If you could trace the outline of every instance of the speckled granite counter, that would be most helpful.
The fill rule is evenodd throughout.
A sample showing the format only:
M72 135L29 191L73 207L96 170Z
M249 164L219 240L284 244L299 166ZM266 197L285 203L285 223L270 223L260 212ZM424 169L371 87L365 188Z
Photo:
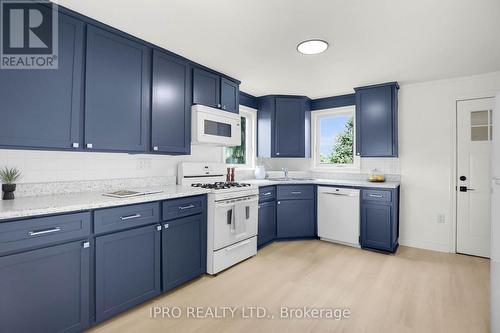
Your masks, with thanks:
M321 185L344 186L355 187L378 188L389 188L393 189L398 187L400 184L400 182L390 181L379 183L375 183L367 181L357 180L346 180L324 179L297 180L282 181L263 179L265 180L261 180L252 179L250 180L242 180L242 182L253 184L259 186L279 185L296 184L308 184Z
M0 222L7 220L35 216L88 210L109 207L164 200L169 199L196 195L208 193L206 189L195 188L177 185L161 186L162 193L126 198L116 198L104 196L102 192L86 192L78 193L37 196L17 198L9 201L0 201Z

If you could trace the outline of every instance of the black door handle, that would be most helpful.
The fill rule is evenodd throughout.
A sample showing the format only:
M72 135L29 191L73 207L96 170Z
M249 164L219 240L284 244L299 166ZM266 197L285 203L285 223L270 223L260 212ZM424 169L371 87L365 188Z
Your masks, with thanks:
M475 189L469 188L466 186L460 186L459 190L461 191L459 192L462 192L475 191Z

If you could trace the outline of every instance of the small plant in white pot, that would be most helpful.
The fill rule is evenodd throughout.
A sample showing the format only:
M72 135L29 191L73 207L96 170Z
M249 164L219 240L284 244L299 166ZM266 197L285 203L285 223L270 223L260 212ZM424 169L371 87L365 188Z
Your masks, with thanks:
M5 167L0 170L0 181L2 182L3 200L11 200L15 198L14 193L16 186L15 182L21 178L21 172L16 168L9 168Z

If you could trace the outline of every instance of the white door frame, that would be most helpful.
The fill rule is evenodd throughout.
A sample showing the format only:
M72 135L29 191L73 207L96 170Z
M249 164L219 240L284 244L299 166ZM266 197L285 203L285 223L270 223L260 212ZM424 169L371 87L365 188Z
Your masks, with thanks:
M450 117L451 121L451 145L450 149L452 153L451 163L450 170L451 168L450 184L451 208L450 217L451 215L450 238L450 248L449 252L453 253L457 253L457 192L456 188L457 184L458 156L457 119L458 113L458 103L461 101L489 98L495 98L496 94L496 90L486 91L487 92L457 95L451 98L450 103L452 106L450 107L451 115Z

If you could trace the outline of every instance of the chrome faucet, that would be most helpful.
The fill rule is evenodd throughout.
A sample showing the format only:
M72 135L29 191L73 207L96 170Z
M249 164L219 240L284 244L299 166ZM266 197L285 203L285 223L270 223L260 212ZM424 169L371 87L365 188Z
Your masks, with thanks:
M288 180L288 172L289 172L288 168L282 168L283 173L284 171L284 176L285 180Z

